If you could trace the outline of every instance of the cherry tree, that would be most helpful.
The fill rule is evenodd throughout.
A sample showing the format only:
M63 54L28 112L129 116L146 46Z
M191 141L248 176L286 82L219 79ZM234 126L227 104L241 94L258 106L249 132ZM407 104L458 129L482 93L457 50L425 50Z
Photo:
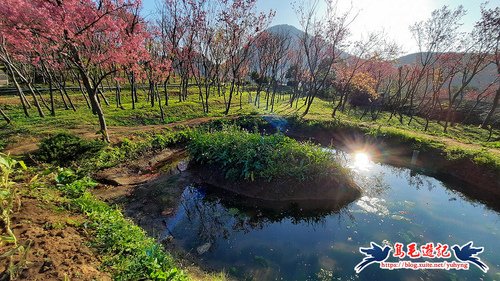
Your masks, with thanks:
M237 88L237 83L242 80L242 70L250 56L251 48L257 37L257 35L267 27L270 21L274 16L273 10L266 14L256 12L256 6L257 0L221 0L225 8L221 12L220 18L222 22L224 40L227 45L225 52L226 59L225 63L229 70L229 77L230 81L229 92L229 96L226 102L225 115L229 113L233 96Z
M492 103L492 106L481 126L482 128L486 128L490 122L498 106L500 99L500 28L500 7L488 9L483 5L481 9L482 18L476 23L475 32L478 41L483 41L490 49L491 54L490 58L496 67L497 73L497 79L495 80L497 87Z
M102 0L96 1L84 0L47 1L39 0L4 0L0 6L0 15L3 19L3 29L8 28L4 35L8 42L22 42L26 49L31 50L41 55L43 47L50 46L51 51L61 54L70 64L78 74L88 95L93 113L98 116L101 132L105 140L109 141L106 122L98 96L99 87L105 78L118 71L115 65L134 65L147 55L144 44L145 30L144 25L138 14L141 1L135 0L116 1L108 0ZM37 44L40 40L46 44ZM31 40L33 38L39 38L39 40Z
M316 12L318 8L319 0L315 0L311 2L305 2L295 7L300 23L305 33L300 40L301 47L305 56L307 77L309 78L305 85L307 94L305 103L306 107L303 116L307 115L311 105L318 94L327 90L328 86L328 82L333 74L334 66L340 59L342 51L340 50L344 47L349 35L349 26L354 20L356 16L352 14L352 9L344 12L339 12L337 0L325 0L326 8L324 17L318 17Z

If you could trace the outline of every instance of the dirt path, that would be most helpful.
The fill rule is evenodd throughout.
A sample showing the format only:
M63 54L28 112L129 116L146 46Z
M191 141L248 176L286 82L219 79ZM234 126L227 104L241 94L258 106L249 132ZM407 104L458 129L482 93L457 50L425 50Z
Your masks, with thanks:
M167 124L153 125L127 126L109 126L108 129L112 143L116 143L126 137L132 137L134 134L142 132L152 132L157 131L159 132L168 128L171 129L180 126L187 126L191 127L206 123L213 120L222 119L233 119L238 117L238 115L230 115L232 116L218 117L204 117L175 122ZM13 143L8 145L4 152L14 155L23 155L31 153L38 149L39 138L31 137L28 139L22 139L18 140ZM94 139L99 137L95 132L95 128L91 126L80 126L80 127L68 130L72 133L88 139Z

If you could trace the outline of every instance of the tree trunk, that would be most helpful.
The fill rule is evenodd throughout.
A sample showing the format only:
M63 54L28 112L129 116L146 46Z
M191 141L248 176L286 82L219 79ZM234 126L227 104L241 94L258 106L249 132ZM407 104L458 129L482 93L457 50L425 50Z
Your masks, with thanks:
M136 89L135 77L133 72L132 72L129 77L131 89L131 95L132 107L133 111L135 109L136 95L135 93Z
M308 113L313 102L315 95L316 94L311 94L308 101L307 100L306 109L302 115L302 117L306 116Z
M49 88L50 104L50 111L52 116L55 116L55 110L54 99L53 90L52 79L49 79Z
M11 77L18 92L23 108L24 113L26 117L30 117L30 116L27 109L27 100L24 94L22 89L19 84L13 72L12 73L9 67L9 73L11 73Z
M100 126L100 130L102 134L105 141L109 143L110 141L109 137L106 123L103 111L101 106L97 98L98 92L100 89L96 87L95 88L91 86L90 80L87 76L87 74L81 69L79 69L80 73L82 77L82 80L87 92L89 93L89 98L93 111L98 117Z
M498 87L494 98L492 107L491 109L488 113L484 121L480 127L486 129L488 125L488 124L493 116L498 105L500 97L500 87Z
M124 109L121 102L121 87L118 81L116 81L116 87L115 91L116 95L116 104L117 108Z
M8 124L12 123L11 122L10 118L6 115L2 109L0 107L0 114L4 119L7 123Z
M100 89L98 87L97 92L98 90L98 95L100 95L100 98L101 96L107 106L109 106L110 105L108 100L107 99L104 95L104 92Z
M230 110L232 98L235 86L235 81L232 81L231 84L230 92L229 93L229 97L226 105L226 109L224 114L227 115L228 115L228 114Z
M160 108L161 120L163 122L165 122L165 116L161 100L161 96L159 90L158 91L158 86L155 82L155 95L157 96L158 100L159 110Z
M168 88L168 84L169 78L167 78L164 82L163 86L164 88L165 102L165 106L168 106L169 100Z
M64 81L60 84L60 88L66 97L73 111L76 111L76 108L73 103L66 89L66 81Z
M79 87L80 91L82 94L86 102L88 108L89 108L90 110L91 106L83 88L81 84L81 82L78 78L77 80Z
M34 100L35 106L36 107L40 117L45 117L45 114L44 114L42 109L39 103L34 90L31 84L29 83L28 82L28 86L29 88L31 93Z

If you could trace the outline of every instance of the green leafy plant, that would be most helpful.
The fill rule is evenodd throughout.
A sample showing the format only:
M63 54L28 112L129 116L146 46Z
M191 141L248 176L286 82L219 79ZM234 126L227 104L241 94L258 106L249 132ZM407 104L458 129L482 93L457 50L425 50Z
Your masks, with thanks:
M68 169L60 169L60 172L56 175L57 188L62 191L65 196L69 198L77 198L83 195L85 191L86 191L90 188L93 188L98 184L88 177L79 178L72 170Z
M31 241L26 241L25 245L20 245L12 229L12 222L11 217L15 208L15 202L18 202L18 208L21 207L16 184L10 180L10 176L19 168L25 170L26 166L23 161L18 161L6 154L0 153L0 203L1 219L5 227L5 235L3 232L0 238L0 246L12 244L8 251L0 255L0 258L9 258L9 266L7 272L10 279L14 279L26 262L26 256L31 245ZM17 263L13 258L18 256Z
M11 219L10 219L14 209L14 203L17 197L17 189L15 184L10 181L10 176L15 170L18 166L23 169L27 169L23 161L18 161L12 158L5 154L0 153L0 169L1 173L0 182L0 190L1 212L1 216L3 221L6 226L6 231L8 236L2 236L1 242L10 242L17 246L17 240L11 228Z

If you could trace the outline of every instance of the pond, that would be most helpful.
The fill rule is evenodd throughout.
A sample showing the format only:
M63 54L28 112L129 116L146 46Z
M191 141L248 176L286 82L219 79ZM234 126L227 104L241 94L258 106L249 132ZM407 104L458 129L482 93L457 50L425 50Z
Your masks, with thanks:
M172 236L173 244L196 257L198 263L206 268L225 271L238 280L484 280L500 280L500 216L495 206L490 207L480 202L469 199L456 190L466 187L462 184L447 183L412 170L373 162L364 154L353 155L331 150L335 157L351 170L356 181L363 188L363 197L339 210L302 211L292 207L286 210L267 210L254 207L243 199L216 191L206 186L188 185L183 192L178 206L173 213L164 217L166 226L163 237ZM480 259L489 266L489 271L485 273L473 265L469 270L416 270L404 269L392 270L380 269L378 264L372 264L356 275L354 268L364 257L359 251L359 247L368 247L372 241L380 245L393 245L397 242L408 244L414 242L420 245L430 242L452 245L463 245L470 241L474 241L474 246L484 246L484 252L480 254ZM388 262L398 262L391 252ZM443 261L422 258L415 261ZM451 262L455 257L451 249Z

